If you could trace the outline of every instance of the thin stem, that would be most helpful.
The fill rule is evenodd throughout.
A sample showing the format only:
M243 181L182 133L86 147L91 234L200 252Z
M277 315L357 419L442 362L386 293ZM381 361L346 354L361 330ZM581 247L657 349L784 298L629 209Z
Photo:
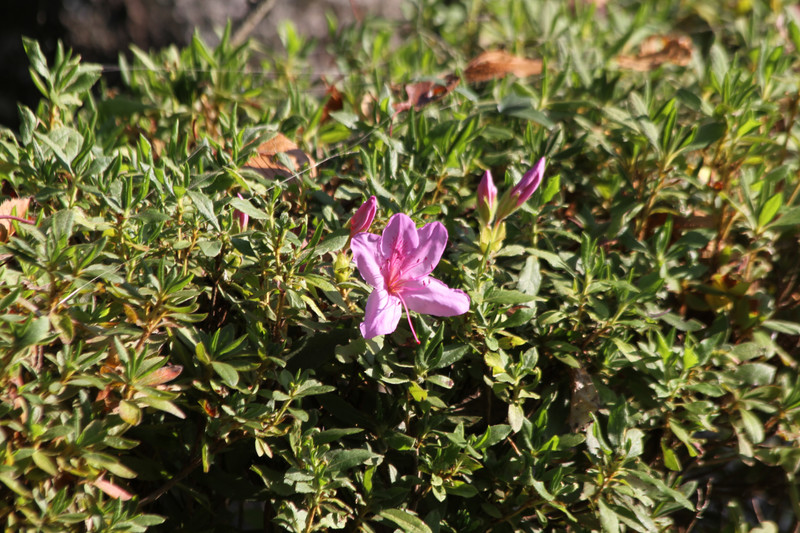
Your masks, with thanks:
M238 46L242 44L263 19L274 7L276 0L262 0L247 16L240 26L235 32L231 39L231 45Z
M421 344L417 336L415 331L411 320L409 311L404 300L398 292L397 297L399 298L402 305L405 310L409 326L411 330L417 344Z
M0 215L0 220L13 220L22 223L30 225L35 225L35 222L27 219L11 215Z

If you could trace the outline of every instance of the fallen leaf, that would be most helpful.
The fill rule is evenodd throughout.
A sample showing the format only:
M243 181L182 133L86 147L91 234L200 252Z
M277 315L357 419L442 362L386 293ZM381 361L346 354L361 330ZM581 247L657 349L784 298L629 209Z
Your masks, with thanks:
M245 166L257 170L267 178L272 179L288 178L308 165L310 177L317 177L316 163L309 155L300 150L297 145L279 132L275 137L263 143L258 147L256 155L251 157ZM277 155L284 152L295 166L296 170L291 170L281 163Z
M393 104L397 114L412 108L419 110L430 103L438 100L453 91L460 81L459 77L450 73L442 80L428 81L418 82L406 85L405 89L408 97L407 101Z
M5 201L0 205L0 216L14 216L25 219L31 198L13 198ZM13 235L15 230L11 219L0 219L0 242L7 242L11 235Z
M639 53L635 56L621 55L616 58L617 63L621 68L639 71L650 71L666 63L670 63L680 66L685 66L689 64L693 52L691 38L684 36L668 35L664 36L659 35L648 37L641 45Z
M502 78L509 74L513 74L518 77L526 77L540 74L542 70L542 61L537 59L529 59L513 55L505 51L499 50L490 50L482 53L471 61L463 72L468 83L477 83Z

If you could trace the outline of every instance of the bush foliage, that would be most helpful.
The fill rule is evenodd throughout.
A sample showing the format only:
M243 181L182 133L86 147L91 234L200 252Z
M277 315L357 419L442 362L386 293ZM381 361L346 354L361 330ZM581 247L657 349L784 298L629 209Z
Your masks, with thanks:
M800 516L800 380L797 369L800 346L800 188L797 126L800 34L797 12L774 3L722 1L715 10L698 1L605 2L524 0L442 2L422 0L407 7L408 22L398 26L374 19L344 29L330 19L335 73L323 84L310 73L316 46L287 23L280 30L286 51L267 52L254 43L232 45L226 32L216 49L195 38L190 46L149 53L135 48L115 69L89 64L61 48L49 59L32 40L25 43L41 102L35 110L20 106L21 131L0 131L0 175L5 206L0 253L0 517L7 531L475 531L792 531ZM469 313L445 319L411 313L418 344L404 318L394 334L364 340L358 330L370 290L350 261L348 220L371 194L379 201L371 232L379 234L393 213L405 213L419 224L440 221L450 233L447 248L433 275L472 298ZM487 236L476 210L476 191L484 170L491 169L502 194L542 156L548 160L543 186L497 232ZM503 49L510 54L478 67L468 62L483 51Z

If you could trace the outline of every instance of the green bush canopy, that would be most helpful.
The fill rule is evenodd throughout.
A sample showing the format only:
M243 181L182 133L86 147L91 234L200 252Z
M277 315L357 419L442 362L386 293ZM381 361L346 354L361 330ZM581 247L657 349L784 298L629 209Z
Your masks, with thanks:
M780 1L626 1L420 1L407 5L405 23L366 19L349 28L330 18L330 44L316 45L287 22L280 30L285 50L267 51L256 42L232 43L229 27L213 49L196 37L188 47L146 52L135 48L115 66L88 64L60 45L52 58L26 39L31 76L42 97L35 110L20 105L20 131L0 130L0 520L7 532L146 531L585 532L791 532L798 528L800 447L800 127L797 122L800 80L800 12Z

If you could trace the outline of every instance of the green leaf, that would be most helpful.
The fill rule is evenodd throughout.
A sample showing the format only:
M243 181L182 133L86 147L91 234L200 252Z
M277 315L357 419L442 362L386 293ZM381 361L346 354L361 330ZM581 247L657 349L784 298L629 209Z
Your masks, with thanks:
M452 481L451 484L446 485L445 488L447 494L451 494L459 496L465 498L471 498L478 495L478 491L472 484L466 483L462 481Z
M130 519L131 522L139 526L144 527L153 526L161 524L166 520L165 518L157 515L147 514L143 514L141 515L137 515Z
M671 497L679 504L690 511L694 511L695 509L694 505L679 491L667 486L664 482L659 479L654 477L647 473L639 470L628 470L629 474L640 479L641 480L654 486L663 493Z
M325 444L341 440L345 436L356 434L365 431L360 428L337 428L319 432L313 435L313 440L315 444Z
M125 400L121 400L119 406L119 416L127 423L134 426L138 425L141 421L142 417L142 411L133 403Z
M327 468L329 471L336 472L344 471L359 465L369 462L372 464L379 464L384 456L365 449L350 449L346 450L333 450L325 454L328 464Z
M783 194L780 192L768 199L762 208L758 218L758 228L764 228L776 216L783 203Z
M783 212L780 217L771 222L769 226L772 228L790 228L793 230L797 231L800 224L800 206L796 206L788 209Z
M15 341L14 345L18 348L23 348L38 344L48 336L50 325L49 317L44 316L36 318L31 318L27 323L21 335Z
M508 420L512 430L515 433L519 432L522 427L523 423L525 417L523 409L519 404L513 403L508 405Z
M379 512L378 515L392 522L398 526L406 533L432 533L430 527L418 517L409 511L395 508L396 509L386 509Z
M253 206L248 200L235 197L230 199L230 205L236 209L247 215L251 218L260 220L269 218L268 217L267 213Z
M461 360L470 350L470 346L466 345L452 345L445 348L442 353L442 356L435 365L431 366L429 370L435 370L447 367Z
M222 242L218 240L201 240L196 243L201 252L207 257L216 257L221 252L222 246Z
M11 490L21 496L28 498L32 498L32 495L29 490L12 476L10 472L0 472L0 482L4 483Z
M428 391L422 388L415 382L411 382L408 389L414 400L418 402L421 402L426 400L428 396Z
M682 469L680 462L677 456L673 450L669 447L666 441L663 438L661 442L661 447L664 464L667 468L673 471L681 471Z
M184 420L185 414L180 409L171 402L167 400L147 395L149 396L142 396L139 400L144 403L159 410L167 412Z
M77 131L72 128L66 127L58 127L48 133L47 138L55 145L59 147L66 158L66 163L71 164L81 150L84 140L83 136Z
M436 385L447 389L451 389L454 385L454 381L450 378L442 375L435 374L433 375L429 375L425 380Z
M616 514L602 499L598 499L598 509L601 526L604 533L619 533L619 520Z
M70 209L65 210L60 210L53 214L48 220L51 229L55 237L59 240L64 237L68 237L72 235L75 218L75 212Z
M543 126L548 129L554 128L555 124L542 112L533 108L533 99L515 94L510 94L498 103L497 109L500 113L522 119L532 121Z
M20 118L20 136L23 146L29 145L32 141L38 120L32 110L26 106L18 105L18 111Z
M303 272L301 277L310 285L318 288L324 291L328 291L335 292L336 288L329 280L324 277L317 274Z
M495 303L505 305L515 305L529 302L536 299L536 296L518 291L514 290L508 290L493 288L488 291L488 292L483 300L488 303Z
M764 363L755 362L744 364L738 367L734 373L734 376L748 385L757 386L770 385L773 381L775 376L776 370L774 366Z
M739 412L741 416L745 431L750 439L752 444L760 444L764 439L764 428L762 423L757 416L748 410L739 408Z
M23 45L33 71L43 78L48 79L50 75L46 60L39 44L37 41L23 36Z
M212 201L206 196L194 190L187 190L187 194L191 199L199 213L219 231L221 231L218 220L214 212L214 207Z
M318 257L330 252L343 249L349 238L349 228L343 228L326 236L314 249L314 255Z
M800 323L791 322L787 321L777 320L770 319L770 320L765 321L762 325L767 328L780 333L785 333L791 335L800 335Z
M39 468L52 476L57 476L59 472L58 468L51 458L46 454L40 450L35 450L32 455L32 458L34 462Z
M105 469L117 476L125 478L136 478L136 473L119 462L117 458L111 456L103 453L89 452L82 455L85 460L91 465L99 469Z
M234 387L238 384L239 376L235 368L229 364L218 361L211 361L211 365L214 370L229 386Z
M727 129L725 122L719 122L715 121L700 125L691 143L684 148L688 151L703 149L715 142L719 140L724 136Z

